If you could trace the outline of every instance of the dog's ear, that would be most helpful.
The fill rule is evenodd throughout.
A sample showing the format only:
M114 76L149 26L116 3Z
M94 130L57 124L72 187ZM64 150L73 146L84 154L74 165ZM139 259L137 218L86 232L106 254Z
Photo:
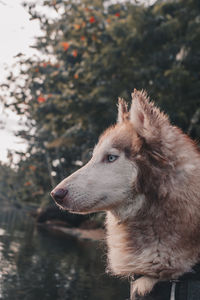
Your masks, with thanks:
M126 102L121 98L118 98L118 115L117 122L119 123L124 122L127 118L128 120L128 114L129 116L128 110L128 106Z
M169 125L168 117L157 108L152 101L150 101L145 91L137 91L136 88L132 94L132 103L130 111L130 120L139 136L143 137L147 142L153 140L158 137L161 133L163 126L168 127Z

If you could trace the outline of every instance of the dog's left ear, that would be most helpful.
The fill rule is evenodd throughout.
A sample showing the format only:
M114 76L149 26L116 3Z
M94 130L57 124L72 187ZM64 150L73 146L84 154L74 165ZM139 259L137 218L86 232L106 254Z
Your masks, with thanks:
M117 122L119 123L123 122L128 119L128 114L129 116L128 110L128 106L126 102L121 98L118 98L118 115Z
M168 117L157 108L152 101L150 101L145 91L137 91L136 88L132 94L132 103L130 111L130 120L139 136L143 137L147 142L153 140L159 136L161 135L162 128L167 126L168 128L169 124Z

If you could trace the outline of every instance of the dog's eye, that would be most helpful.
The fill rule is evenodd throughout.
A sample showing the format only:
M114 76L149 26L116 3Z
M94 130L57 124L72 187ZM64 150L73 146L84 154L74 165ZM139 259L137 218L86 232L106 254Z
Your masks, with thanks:
M118 157L119 156L115 155L110 154L108 155L107 156L107 162L111 162L115 161Z

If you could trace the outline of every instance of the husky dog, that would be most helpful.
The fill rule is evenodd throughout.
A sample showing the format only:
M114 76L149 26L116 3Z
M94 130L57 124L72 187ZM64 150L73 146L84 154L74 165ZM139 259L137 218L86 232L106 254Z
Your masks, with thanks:
M116 275L128 277L135 274L140 276L133 284L131 299L135 299L135 294L144 295L150 292L157 282L173 279L177 279L181 275L190 271L200 258L200 155L194 142L179 129L171 125L167 116L158 109L149 99L144 91L135 91L132 95L132 103L129 111L126 101L119 99L118 107L118 120L117 124L107 129L100 137L98 143L94 149L92 158L87 164L73 174L62 181L51 193L56 202L61 208L74 213L87 213L101 211L107 211L106 221L109 270Z

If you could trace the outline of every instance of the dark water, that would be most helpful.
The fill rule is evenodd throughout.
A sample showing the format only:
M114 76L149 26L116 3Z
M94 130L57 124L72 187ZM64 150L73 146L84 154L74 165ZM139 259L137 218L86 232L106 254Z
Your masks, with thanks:
M128 296L128 286L126 282L111 278L105 274L105 265L106 260L104 247L101 243L86 241L80 241L75 239L69 238L58 237L38 229L31 218L24 211L12 210L0 211L0 299L7 300L66 300L82 300L86 299L91 300L125 300Z

